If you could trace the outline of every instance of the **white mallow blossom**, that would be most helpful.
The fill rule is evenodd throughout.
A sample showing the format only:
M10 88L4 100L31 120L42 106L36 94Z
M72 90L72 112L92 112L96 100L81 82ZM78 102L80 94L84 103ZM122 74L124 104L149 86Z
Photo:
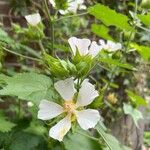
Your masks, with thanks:
M82 3L84 3L84 0L67 0L68 4L68 8L65 10L59 10L59 12L63 15L64 15L70 12L75 13L77 12L77 9L81 10L86 9L86 6ZM55 9L56 6L55 1L53 0L49 0L49 1Z
M36 14L33 14L25 16L25 18L30 25L35 26L39 23L41 22L41 17L39 13L34 13Z
M107 50L111 52L116 51L122 49L122 45L119 43L114 43L113 41L109 41L109 39L106 43L104 40L99 40L99 42L103 49Z
M93 86L86 78L83 82L80 89L76 100L74 96L77 91L76 90L74 86L74 82L73 78L67 78L67 79L56 82L54 85L55 88L61 96L64 101L63 105L61 107L59 104L45 100L42 100L39 106L38 117L39 119L44 120L48 120L58 116L59 115L63 113L65 114L65 117L52 127L49 132L49 136L57 140L62 141L67 132L69 131L71 127L71 123L76 120L82 129L86 130L90 128L93 128L97 124L100 119L100 115L98 111L93 109L84 109L84 106L86 106L90 104L98 95L98 93Z
M93 57L94 57L102 50L102 46L99 45L94 41L91 42L89 39L81 39L74 37L70 37L68 41L72 50L73 54L73 56L74 54L75 56L78 49L79 53L81 56L90 55Z

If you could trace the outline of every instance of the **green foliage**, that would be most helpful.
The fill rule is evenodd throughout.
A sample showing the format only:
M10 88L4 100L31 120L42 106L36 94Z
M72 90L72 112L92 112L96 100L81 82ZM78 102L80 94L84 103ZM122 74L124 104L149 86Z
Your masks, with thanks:
M144 143L148 146L150 146L150 132L147 131L147 133L145 130L144 135Z
M67 0L55 0L56 5L57 9L60 9L65 10L68 6Z
M106 143L106 145L107 147L103 149L107 150L111 149L112 150L127 150L126 146L120 144L118 140L113 136L110 134L106 133L106 129L102 122L99 122L97 126L95 128Z
M101 24L102 25L92 24L91 31L92 29L92 32L104 39L108 40L112 40L113 42L113 38L109 35L109 29L105 26Z
M44 28L45 28L43 24L41 22L36 26L28 25L28 28L23 28L19 25L17 24L13 24L12 27L14 32L18 34L23 41L28 41L29 39L32 40L40 40L44 38L45 36L44 32Z
M139 45L135 43L132 43L130 46L133 48L135 48L144 60L148 61L150 58L150 47L142 45Z
M7 120L6 117L1 114L0 115L0 132L4 132L3 133L11 131L11 130L15 125L15 124Z
M101 148L98 142L95 141L89 138L88 136L92 136L86 131L80 130L77 130L79 131L74 133L70 133L66 136L68 137L65 137L64 141L65 149L68 150L101 150Z
M42 140L40 139L43 138L37 135L21 131L19 131L12 133L12 135L8 138L10 138L7 142L6 140L7 144L3 146L5 147L5 148L9 150L31 150L31 149L35 150L39 150L43 149L47 150L47 148L46 143Z
M140 96L135 94L131 91L127 90L127 93L132 102L138 107L141 106L147 106L148 105L147 101Z
M127 16L129 7L131 12L135 10L138 12L143 12L142 7L135 7L133 2L121 3L107 1L107 6L100 4L93 5L96 1L84 2L91 6L88 11L80 14L61 16L59 9L66 10L68 6L68 0L54 0L56 5L53 9L48 0L41 1L37 4L33 2L34 8L30 6L30 10L25 9L26 6L32 5L31 0L23 0L22 4L19 0L10 0L13 6L12 10L18 10L18 12L24 15L39 8L42 15L43 25L41 22L36 26L32 26L26 23L27 27L23 27L12 23L12 27L13 35L7 34L4 30L0 28L0 60L4 66L1 70L4 74L14 75L11 77L0 73L0 98L0 102L8 104L8 108L2 110L3 114L8 114L8 117L0 115L0 149L11 150L59 150L61 149L70 150L130 150L131 149L123 145L109 132L101 121L97 125L93 130L85 131L77 128L76 124L72 123L71 131L68 132L61 143L55 140L51 139L48 135L49 128L55 124L65 113L50 121L44 121L38 120L37 116L39 103L43 99L57 102L58 93L54 90L54 81L72 77L79 82L76 84L77 92L74 99L75 102L83 80L89 76L91 81L90 82L95 84L95 88L99 91L99 96L86 108L100 109L105 122L113 121L120 115L130 115L133 119L134 123L138 128L138 121L143 118L142 114L136 108L140 106L147 106L146 102L143 98L128 90L126 92L130 100L130 104L124 103L126 85L132 89L134 81L130 82L133 78L133 71L138 71L135 67L135 65L138 69L137 62L140 64L144 60L138 58L135 51L129 48L135 48L145 61L150 60L150 48L144 45L150 44L145 41L143 45L138 45L135 43L141 43L142 35L146 33L140 30L150 30L141 26L137 28L132 27L141 20L144 26L150 27L150 13L143 15L138 15L132 12L132 18ZM67 45L66 47L67 39L73 35L79 38L87 38L98 41L96 35L105 40L121 41L123 49L115 52L111 52L103 50L94 58L88 55L81 56L78 50L75 56L70 56L70 52ZM107 102L107 94L115 98L117 102L113 105ZM33 70L44 73L50 73L50 77L30 71ZM18 72L24 72L25 68L31 73L15 73ZM13 55L7 55L8 52L20 57L10 57ZM91 30L95 35L90 35L90 25L92 22ZM86 16L88 13L95 17ZM3 53L7 56L5 60ZM28 103L29 100L35 104ZM32 58L31 55L39 59ZM150 137L146 135L146 140ZM44 10L50 6L50 9ZM12 101L11 95L15 101ZM74 115L71 119L74 121ZM22 10L18 9L18 5ZM125 113L123 114L122 107ZM82 107L78 109L83 110ZM136 42L131 44L132 41ZM49 51L52 55L48 54Z
M143 119L143 117L142 113L138 110L134 108L129 104L124 103L123 106L124 113L127 115L130 115L132 118L136 126L138 127L138 123L139 119Z
M0 27L0 45L3 44L7 44L5 43L11 44L15 44L14 40L13 40L8 36L7 32L6 32L2 29Z
M39 103L42 99L46 99L53 100L54 94L54 90L52 86L52 80L48 77L47 76L35 73L21 73L16 75L12 77L7 77L5 80L5 81L7 85L1 90L0 91L0 95L7 95L16 96L20 99L31 101L36 104L40 104Z
M94 16L98 19L102 21L106 26L112 26L112 25L117 27L118 28L122 30L133 30L133 28L129 25L128 21L129 23L129 18L126 16L122 14L118 13L115 11L106 6L100 4L96 4L96 5L89 8L88 10L90 14Z
M72 75L73 76L76 74L77 70L76 71L76 66L69 61L70 60L66 61L58 59L55 58L45 53L43 59L44 57L44 60L48 66L49 69L52 75L58 78L63 78L67 77L66 78Z
M126 69L132 70L136 70L131 64L127 63L121 63L120 60L116 59L108 58L100 58L99 61L102 62L112 65L118 66Z
M147 15L138 15L139 18L143 23L144 24L149 27L150 25L150 13L145 14Z

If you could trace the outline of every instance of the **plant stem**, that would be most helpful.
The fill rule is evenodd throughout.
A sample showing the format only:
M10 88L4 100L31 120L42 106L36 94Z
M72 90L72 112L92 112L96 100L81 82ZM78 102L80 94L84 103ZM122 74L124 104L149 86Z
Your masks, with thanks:
M88 12L84 12L86 13L83 13L72 15L64 17L58 18L60 19L55 20L55 22L65 19L76 17L82 16L88 14Z
M150 33L150 30L144 27L140 26L137 25L137 27L145 31Z
M103 139L106 144L110 150L112 150L111 146L109 144L107 141L107 140L101 132L99 132L100 135Z
M2 49L8 52L21 57L24 58L29 59L35 61L42 62L40 59L27 56L21 54L10 50L4 47L2 47Z
M20 120L21 114L21 100L19 98L18 103L18 117Z
M99 142L99 139L96 138L85 134L83 133L77 132L77 131L75 132L86 137L95 141Z
M41 49L43 53L46 53L46 51L43 45L41 40L38 41L40 42L38 42Z
M48 18L51 29L51 44L52 42L51 54L53 57L54 45L54 22L51 17L49 9L47 2L47 0L44 0L45 7Z

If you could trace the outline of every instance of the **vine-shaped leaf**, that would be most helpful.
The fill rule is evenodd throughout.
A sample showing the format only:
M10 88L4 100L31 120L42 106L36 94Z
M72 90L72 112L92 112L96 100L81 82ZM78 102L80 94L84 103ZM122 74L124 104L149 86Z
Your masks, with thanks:
M99 4L97 4L93 6L88 9L88 12L92 15L96 17L96 18L100 20L107 26L115 26L120 29L123 30L124 30L124 29L128 31L131 30L135 30L129 25L128 21L129 23L129 18L127 16L120 13L118 13L115 11L106 6Z

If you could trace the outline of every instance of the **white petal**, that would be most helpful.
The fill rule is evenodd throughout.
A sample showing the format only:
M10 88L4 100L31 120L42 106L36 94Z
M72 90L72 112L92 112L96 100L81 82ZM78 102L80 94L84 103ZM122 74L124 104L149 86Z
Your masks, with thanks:
M104 46L105 45L105 41L103 40L99 40L100 45Z
M84 0L76 0L78 5L80 5L84 3Z
M92 42L88 39L79 39L75 37L71 37L68 41L70 45L74 55L76 54L76 50L78 50L81 56L83 56L87 54L88 54L88 50L91 43Z
M76 89L74 87L74 82L73 78L68 78L64 80L61 80L55 83L54 86L55 88L64 100L68 101L72 100L73 97L76 92Z
M97 124L100 119L100 115L98 111L93 109L86 109L88 110L76 111L76 114L77 120L79 124L82 129L86 130L90 128L94 128L96 124Z
M114 51L118 50L122 48L122 45L119 43L115 43L112 41L107 41L108 50L110 51Z
M30 25L35 26L39 23L41 22L41 17L39 13L35 13L37 14L33 14L25 16L25 18Z
M76 44L77 38L76 37L72 37L68 39L68 42L71 48L74 55L76 54Z
M42 100L39 106L38 117L39 119L44 120L48 120L53 118L61 114L62 112L63 114L63 108L59 105L53 102L48 101L46 100Z
M69 3L69 6L67 10L71 12L76 13L78 8L78 5L76 1L73 1Z
M117 50L122 49L122 47L121 43L116 43L116 48L119 49Z
M53 0L49 0L49 1L52 5L54 8L56 5L54 0Z
M94 57L99 53L102 48L102 46L98 45L94 40L91 44L89 51L89 54L93 56L91 57Z
M94 85L92 85L92 84L87 81L89 80L84 80L79 91L77 101L77 106L86 106L90 104L99 94L98 95L98 91L96 91Z
M89 50L89 45L90 47L91 41L88 39L77 39L76 44L77 49L78 49L81 56L87 55Z
M80 5L79 8L79 10L84 10L88 8L84 5Z
M64 15L70 12L67 11L69 10L59 10L60 14Z
M59 141L62 141L63 139L63 138L70 129L71 127L71 121L70 116L67 116L63 119L50 129L49 134L49 136Z

